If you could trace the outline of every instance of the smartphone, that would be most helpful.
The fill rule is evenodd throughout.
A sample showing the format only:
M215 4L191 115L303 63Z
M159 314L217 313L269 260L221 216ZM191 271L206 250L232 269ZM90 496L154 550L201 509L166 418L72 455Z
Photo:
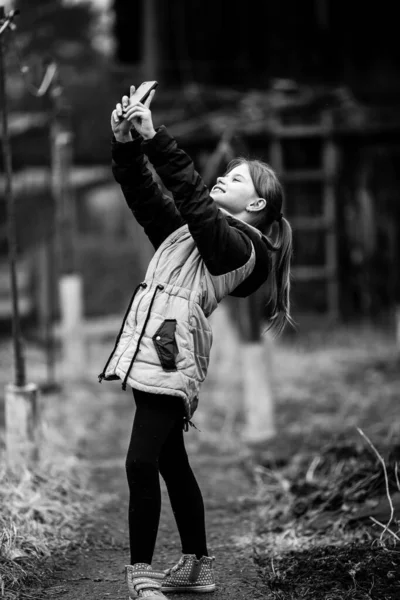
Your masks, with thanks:
M141 84L136 90L133 95L130 99L130 104L135 104L133 103L139 102L143 103L148 97L151 91L155 89L158 85L158 81L146 81Z
M151 91L157 88L159 82L155 81L146 81L141 84L135 91L133 95L130 98L130 105L139 102L143 103L148 97ZM119 117L120 123L124 118L123 116ZM123 115L127 111L123 110Z

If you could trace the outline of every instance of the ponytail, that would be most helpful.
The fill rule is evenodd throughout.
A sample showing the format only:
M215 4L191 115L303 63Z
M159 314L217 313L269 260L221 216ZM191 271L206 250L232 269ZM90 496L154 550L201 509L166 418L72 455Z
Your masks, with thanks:
M227 172L241 164L247 164L257 195L266 200L266 208L254 214L251 224L264 233L264 238L272 255L272 262L271 269L268 279L270 299L267 304L269 314L267 330L271 330L275 338L281 334L286 324L295 325L290 315L290 266L292 254L292 230L290 224L282 215L281 211L283 203L283 189L273 169L265 162L255 159L240 157L228 163ZM274 242L268 237L268 233L275 224L278 228L277 238Z
M265 331L271 330L274 337L280 336L287 322L294 327L294 323L290 315L290 266L292 254L292 230L288 221L282 217L277 224L278 228L278 233L275 243L272 243L270 239L266 237L268 246L272 253L272 266L268 281L270 286L269 292L270 298L267 304L269 310L268 325Z

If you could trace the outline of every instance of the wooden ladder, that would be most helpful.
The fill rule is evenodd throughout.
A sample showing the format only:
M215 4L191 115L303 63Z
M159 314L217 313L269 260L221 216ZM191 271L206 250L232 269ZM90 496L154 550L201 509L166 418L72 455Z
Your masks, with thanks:
M333 136L332 114L329 110L321 114L318 122L310 125L285 125L280 117L275 116L271 119L270 126L271 141L270 146L270 163L280 177L284 185L288 183L307 182L321 182L321 213L317 216L309 216L290 218L290 212L288 218L294 232L304 233L320 231L324 233L324 244L325 258L323 266L311 265L295 265L292 270L294 280L301 282L325 281L327 316L335 322L339 317L339 294L337 258L336 203L335 182L337 173L338 151ZM315 169L286 170L285 165L283 145L284 140L310 139L311 138L321 138L321 157L320 166Z

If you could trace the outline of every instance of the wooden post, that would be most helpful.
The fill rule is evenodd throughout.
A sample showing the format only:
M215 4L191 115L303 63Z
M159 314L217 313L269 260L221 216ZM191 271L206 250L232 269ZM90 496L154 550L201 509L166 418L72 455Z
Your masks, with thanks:
M278 133L280 125L278 115L274 114L270 116L268 125L269 125L270 138L269 151L269 159L272 167L277 173L278 177L282 176L284 166L283 163L283 157L282 144Z
M46 381L41 384L41 391L48 393L55 390L59 387L55 379L56 362L55 357L55 343L53 327L53 321L55 313L54 283L55 279L54 266L55 256L54 231L51 232L39 246L37 254L36 283L36 293L38 310L39 332L40 338L44 344L46 364Z
M5 391L5 419L6 433L5 437L6 447L6 458L7 466L13 471L32 466L39 460L39 441L40 423L39 396L38 387L32 383L21 386L17 386L13 384L7 384Z
M339 289L337 267L336 200L336 196L335 192L336 182L335 178L337 167L337 147L332 135L333 125L333 119L331 111L325 111L322 116L322 123L324 132L322 158L324 174L323 205L323 209L324 219L327 225L325 248L326 256L326 265L328 273L328 282L327 280L328 291L327 295L328 301L328 311L330 319L335 323L339 318Z
M400 232L400 228L392 212L388 214L388 219L386 223L390 261L389 283L388 285L391 307L390 306L392 320L394 328L394 336L397 347L400 351L400 277L398 271L398 262L397 258L399 254L400 245L398 240Z
M58 245L59 279L59 293L62 347L62 367L65 376L75 378L84 375L86 363L86 355L83 331L83 288L82 279L77 269L77 230L74 198L71 192L70 173L72 162L72 133L69 127L69 110L65 104L60 83L56 80L52 87L51 94L54 112L51 129L52 189L56 213L56 229Z
M12 156L8 128L8 110L6 84L3 34L8 29L16 29L12 19L16 14L13 10L6 16L3 3L0 3L0 105L2 109L2 144L3 160L6 178L7 229L12 300L12 331L14 359L15 383L6 385L5 395L6 459L8 465L14 468L24 468L29 460L37 458L37 427L39 418L38 407L38 387L34 384L26 384L26 378L25 359L23 350L18 297L17 270L17 244L15 210L15 202L12 186Z
M395 337L397 345L397 346L400 350L400 304L396 304L395 309Z
M143 80L152 80L160 78L159 57L159 46L158 41L159 35L157 29L157 13L156 0L142 0L143 4L143 27L142 50L143 72Z
M295 264L292 268L292 273L297 282L321 281L325 284L327 315L334 323L339 319L339 289L337 267L336 179L338 153L337 144L334 138L332 112L328 110L323 112L318 124L306 125L284 125L278 115L272 115L269 123L271 135L270 152L270 163L284 182L299 182L306 183L316 181L321 182L322 187L321 200L322 207L320 216L299 217L293 218L292 225L294 232L302 235L310 232L320 232L324 237L324 266ZM282 137L287 141L309 137L320 138L322 146L321 155L321 165L318 169L285 168L282 149Z

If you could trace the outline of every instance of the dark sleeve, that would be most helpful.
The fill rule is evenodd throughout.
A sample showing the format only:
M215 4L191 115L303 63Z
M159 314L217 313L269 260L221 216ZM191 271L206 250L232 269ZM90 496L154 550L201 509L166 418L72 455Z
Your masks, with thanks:
M174 138L170 136L165 127L161 126L157 131L156 135L151 139L143 142L143 148L167 189L172 192L176 207L187 224L207 268L212 275L221 275L232 271L244 265L250 259L252 247L249 237L229 224L223 212L219 209L209 193L208 189L194 167L192 160L183 150L179 149Z
M228 295L241 298L248 297L255 292L267 281L272 268L272 262L270 256L265 251L261 252L257 252L257 246L255 246L256 252L256 264L251 274Z
M143 227L153 246L157 249L164 239L174 231L184 224L183 220L172 199L162 192L161 188L154 179L148 165L148 160L142 152L142 136L135 136L132 142L121 143L112 139L112 171L115 179L120 185L125 198L137 221Z

